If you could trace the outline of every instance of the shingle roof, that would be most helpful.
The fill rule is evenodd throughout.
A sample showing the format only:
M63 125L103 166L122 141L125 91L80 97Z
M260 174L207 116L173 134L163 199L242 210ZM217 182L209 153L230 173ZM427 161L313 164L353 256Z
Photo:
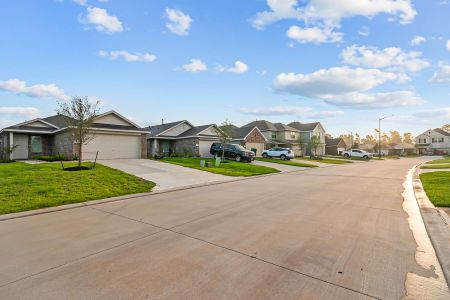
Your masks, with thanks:
M297 129L297 130L304 131L311 131L315 129L320 123L321 122L308 123L292 122L288 124L288 125Z
M236 139L242 139L246 137L255 127L249 127L251 126L245 127L239 127L233 126L232 130L231 131L231 138Z
M151 132L149 136L150 137L154 137L163 132L179 124L186 121L184 120L180 121L179 121L168 123L158 125L150 126L147 129Z
M195 136L197 135L209 127L213 126L215 124L209 124L207 125L197 126L190 129L177 136L178 137L182 137ZM216 135L200 135L203 136L218 136Z
M450 132L444 130L440 128L437 128L433 130L441 134L446 136L450 136Z
M256 126L259 130L264 131L269 131L267 130L275 131L279 131L274 124L268 121L264 120L257 120L259 121L254 121L247 124L241 127L252 127L252 128Z
M299 130L295 128L288 125L286 125L282 123L275 123L274 126L280 131L293 131L298 132Z
M340 144L338 143L344 142L345 144L345 141L341 138L326 138L326 146L337 146Z

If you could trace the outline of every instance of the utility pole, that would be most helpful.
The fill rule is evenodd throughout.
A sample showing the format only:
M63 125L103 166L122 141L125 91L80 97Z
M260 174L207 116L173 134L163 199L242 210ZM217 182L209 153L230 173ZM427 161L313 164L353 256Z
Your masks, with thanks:
M378 132L378 146L379 158L381 161L381 121L387 118L395 116L393 115L388 115L390 116L386 116L378 119L379 123Z

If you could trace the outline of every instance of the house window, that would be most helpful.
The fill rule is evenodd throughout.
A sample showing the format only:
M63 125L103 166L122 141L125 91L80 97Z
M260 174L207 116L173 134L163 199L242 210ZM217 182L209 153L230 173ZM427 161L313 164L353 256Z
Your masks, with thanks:
M444 138L442 137L440 138L438 138L438 142L441 143L445 142L444 141Z
M41 153L42 151L42 137L40 136L31 136L31 152L34 153Z
M295 139L295 132L291 132L290 135L291 139Z
M271 139L276 139L276 133L272 133L271 137L273 138Z

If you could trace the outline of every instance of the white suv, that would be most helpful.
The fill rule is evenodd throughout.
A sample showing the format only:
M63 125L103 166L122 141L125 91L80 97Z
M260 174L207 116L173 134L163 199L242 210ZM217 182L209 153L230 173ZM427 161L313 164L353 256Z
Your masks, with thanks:
M343 156L348 158L353 157L357 157L361 158L368 159L372 158L374 156L372 154L366 151L359 149L350 149L352 150L344 151L342 154Z
M289 160L295 157L292 151L288 148L283 148L275 147L268 150L264 150L262 153L262 155L264 158L268 158L277 157L283 160Z

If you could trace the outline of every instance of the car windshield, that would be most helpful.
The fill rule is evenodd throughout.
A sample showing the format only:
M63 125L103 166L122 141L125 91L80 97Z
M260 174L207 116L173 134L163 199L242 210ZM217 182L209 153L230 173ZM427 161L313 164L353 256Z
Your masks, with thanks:
M243 150L243 151L247 150L247 149L240 145L234 145L237 150Z

